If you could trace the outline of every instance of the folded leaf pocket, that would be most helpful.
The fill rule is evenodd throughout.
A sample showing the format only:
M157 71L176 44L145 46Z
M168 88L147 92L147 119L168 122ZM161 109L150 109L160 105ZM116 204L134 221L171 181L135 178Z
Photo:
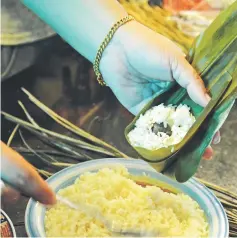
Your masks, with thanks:
M206 30L204 33L197 37L187 57L188 60L202 78L209 93L212 99L207 106L203 108L192 101L184 88L180 88L177 84L147 104L128 126L125 130L125 136L129 144L148 162L159 172L163 172L170 176L174 177L178 182L184 182L194 175L197 170L201 159L206 147L210 144L215 133L225 121L237 96L237 2L234 2L231 6L221 13ZM153 107L161 104L177 106L182 105L187 105L196 120L188 132L180 142L176 144L154 150L143 147L134 146L129 139L129 133L135 128L137 120L149 110Z

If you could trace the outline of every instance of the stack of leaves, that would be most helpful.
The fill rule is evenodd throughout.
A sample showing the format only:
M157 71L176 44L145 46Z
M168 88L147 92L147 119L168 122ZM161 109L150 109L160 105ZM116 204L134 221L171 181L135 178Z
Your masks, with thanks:
M8 140L8 144L9 146L17 132L18 132L25 147L14 147L12 148L25 155L27 159L30 154L35 158L39 158L42 163L38 163L37 170L46 178L58 171L62 169L83 161L108 157L117 157L128 158L128 156L114 147L93 136L61 117L37 99L31 94L27 90L23 89L23 91L35 105L56 122L56 124L61 126L73 133L70 137L47 129L37 124L33 118L21 102L19 104L25 113L28 121L23 120L5 112L1 112L6 119L16 124L16 126ZM230 192L226 189L200 179L197 179L214 192L224 207L227 214L230 226L230 236L237 237L237 194ZM30 132L34 137L30 139L38 138L37 142L42 141L47 145L47 149L39 149L38 146L34 147L29 145L23 135L26 131ZM43 170L41 164L45 165Z
M226 212L228 218L229 224L229 236L232 237L237 237L237 194L234 193L227 190L228 189L223 188L211 183L205 181L201 179L196 179L198 180L211 190L217 196L219 200L222 204Z
M128 158L128 156L120 151L116 148L81 129L59 115L43 104L25 89L22 89L25 94L29 97L30 101L45 113L58 124L73 134L75 136L67 136L50 130L39 125L30 114L21 101L18 102L25 114L28 121L25 121L19 118L13 116L5 112L1 112L6 119L17 124L10 137L7 144L10 145L16 133L18 132L26 148L15 148L18 152L23 153L33 154L40 159L48 170L37 169L40 173L47 177L58 171L64 167L67 167L80 162L97 158L113 157ZM47 145L50 149L43 150L33 149L25 139L24 134L26 131L37 137L42 142ZM65 162L65 158L67 158L67 162Z
M191 46L193 42L194 38L191 36L189 36L178 29L178 24L173 20L171 20L171 13L157 6L150 6L147 1L143 1L129 0L119 0L129 14L133 16L136 20L156 32L161 34L171 40L175 43L186 53L187 53Z

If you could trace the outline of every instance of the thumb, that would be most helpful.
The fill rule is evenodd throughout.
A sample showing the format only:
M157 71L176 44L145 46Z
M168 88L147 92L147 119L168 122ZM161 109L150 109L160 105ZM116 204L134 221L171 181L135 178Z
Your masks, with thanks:
M211 99L209 95L207 94L206 89L204 83L201 78L196 71L188 62L181 53L179 56L175 56L170 62L173 77L175 81L183 87L187 89L187 92L191 99L196 103L203 107L205 107Z

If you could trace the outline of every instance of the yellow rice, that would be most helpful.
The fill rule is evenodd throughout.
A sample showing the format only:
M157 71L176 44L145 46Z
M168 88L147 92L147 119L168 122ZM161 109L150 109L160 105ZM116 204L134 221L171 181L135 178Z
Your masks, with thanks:
M67 198L72 201L94 206L110 221L116 221L116 225L131 228L138 228L151 230L158 233L160 237L182 236L191 237L208 237L208 226L203 212L197 203L188 196L184 194L174 194L166 192L155 186L149 186L143 187L135 183L129 176L127 169L119 166L113 169L105 168L100 170L96 173L85 173L77 179L73 185L59 191L60 195ZM83 212L72 209L60 203L46 211L45 222L45 228L47 237L107 237L112 235L103 224L102 222L93 217L84 214Z

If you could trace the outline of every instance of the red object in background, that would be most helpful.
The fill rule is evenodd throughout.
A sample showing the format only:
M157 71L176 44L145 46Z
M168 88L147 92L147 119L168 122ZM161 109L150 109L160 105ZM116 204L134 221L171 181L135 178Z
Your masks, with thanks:
M176 12L186 10L206 10L210 10L212 9L208 3L207 1L203 0L163 0L163 7L168 10L174 12Z
M15 231L12 223L10 219L2 209L1 211L1 216L0 233L1 237L3 238L12 237L10 238L16 237Z

